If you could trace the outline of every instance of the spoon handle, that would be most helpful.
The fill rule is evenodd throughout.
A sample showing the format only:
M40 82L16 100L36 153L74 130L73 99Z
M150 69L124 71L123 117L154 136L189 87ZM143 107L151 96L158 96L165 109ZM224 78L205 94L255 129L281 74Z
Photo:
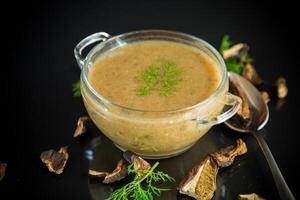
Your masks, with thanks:
M268 146L266 142L262 136L258 133L252 132L251 133L254 137L258 143L261 148L264 155L270 168L272 174L278 191L281 199L284 200L295 200L295 198L289 188L283 176L282 175L280 170Z

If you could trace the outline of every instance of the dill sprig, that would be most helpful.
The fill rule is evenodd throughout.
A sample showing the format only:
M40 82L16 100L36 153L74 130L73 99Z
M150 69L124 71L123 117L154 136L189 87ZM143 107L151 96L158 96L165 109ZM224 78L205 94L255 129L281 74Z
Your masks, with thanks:
M141 82L141 86L137 88L137 94L143 96L148 94L152 92L153 91L158 91L160 95L167 95L176 91L176 87L180 81L180 77L181 71L175 64L174 62L166 61L168 62L164 62L160 65L152 64L149 68L144 71L143 71L142 75L138 80L140 84Z
M81 95L80 84L80 80L72 84L72 89L74 98L75 97L80 97Z
M232 44L232 42L229 37L229 35L224 35L221 41L220 47L219 50L222 55L223 53L224 50L229 49Z
M153 195L160 196L161 192L170 190L164 188L156 187L154 184L158 182L175 181L175 179L167 174L161 171L154 171L159 164L159 162L156 162L150 169L141 171L142 170L134 170L134 165L133 163L128 166L128 174L134 176L133 180L129 183L122 187L114 191L106 200L127 200L131 199L136 200L153 200Z

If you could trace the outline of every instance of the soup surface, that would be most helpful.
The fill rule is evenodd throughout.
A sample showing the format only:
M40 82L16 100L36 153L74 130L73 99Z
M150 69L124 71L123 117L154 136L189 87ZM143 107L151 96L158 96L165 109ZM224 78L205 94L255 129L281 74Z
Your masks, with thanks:
M116 104L135 109L144 110L155 110L159 111L179 109L196 104L208 97L215 91L220 82L220 74L214 61L199 50L186 45L173 42L160 41L150 41L138 42L123 46L115 49L100 58L91 69L88 79L95 91Z

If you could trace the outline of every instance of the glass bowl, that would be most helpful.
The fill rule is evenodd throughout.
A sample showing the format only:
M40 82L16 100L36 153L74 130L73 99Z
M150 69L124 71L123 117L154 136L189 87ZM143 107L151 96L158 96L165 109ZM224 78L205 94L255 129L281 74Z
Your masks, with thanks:
M228 78L226 68L223 60L220 54L208 43L194 36L178 32L161 30L143 30L112 36L104 32L96 33L85 38L74 48L75 57L81 70L81 91L84 104L91 118L97 127L119 148L124 151L129 150L146 158L151 158L155 159L171 157L179 154L185 151L195 144L212 126L223 122L233 116L238 110L241 104L240 98L228 92ZM150 40L157 40L177 42L191 46L200 50L215 62L221 77L220 83L215 91L206 99L192 106L175 110L139 110L122 106L110 101L94 90L89 82L88 77L90 70L98 59L114 49L131 43ZM86 57L83 57L82 52L85 48L91 44L95 45L89 52Z

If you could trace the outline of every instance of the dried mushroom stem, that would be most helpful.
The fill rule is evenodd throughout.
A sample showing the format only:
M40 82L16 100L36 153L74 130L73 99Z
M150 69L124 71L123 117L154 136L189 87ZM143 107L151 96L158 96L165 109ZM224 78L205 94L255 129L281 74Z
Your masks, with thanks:
M69 157L67 150L67 147L61 147L59 151L58 152L54 150L50 149L52 150L45 151L41 153L40 158L46 165L47 166L49 171L54 173L59 174L63 173L64 168Z
M95 177L100 178L104 178L102 182L105 183L112 183L120 180L126 177L128 173L127 170L127 166L122 158L117 164L116 168L111 173L107 172L101 172L93 170L89 170L89 175Z
M266 199L262 197L255 193L250 193L252 194L239 194L238 196L238 200L266 200Z
M254 67L254 66L249 63L247 63L244 68L242 74L242 76L248 80L253 84L255 85L259 85L263 83L263 81L256 71Z
M0 163L0 181L2 181L5 175L6 171L7 163Z
M223 51L223 58L226 59L237 57L240 57L242 54L243 53L248 51L249 50L249 46L247 44L243 43L239 43L235 45L234 45L230 48Z
M288 89L285 78L281 77L279 77L276 82L275 84L277 89L276 92L277 90L277 97L280 99L282 99L286 97L288 93Z
M75 138L86 133L88 130L86 126L87 126L87 124L90 120L90 118L86 116L82 117L80 117L77 122L77 126L73 136Z

